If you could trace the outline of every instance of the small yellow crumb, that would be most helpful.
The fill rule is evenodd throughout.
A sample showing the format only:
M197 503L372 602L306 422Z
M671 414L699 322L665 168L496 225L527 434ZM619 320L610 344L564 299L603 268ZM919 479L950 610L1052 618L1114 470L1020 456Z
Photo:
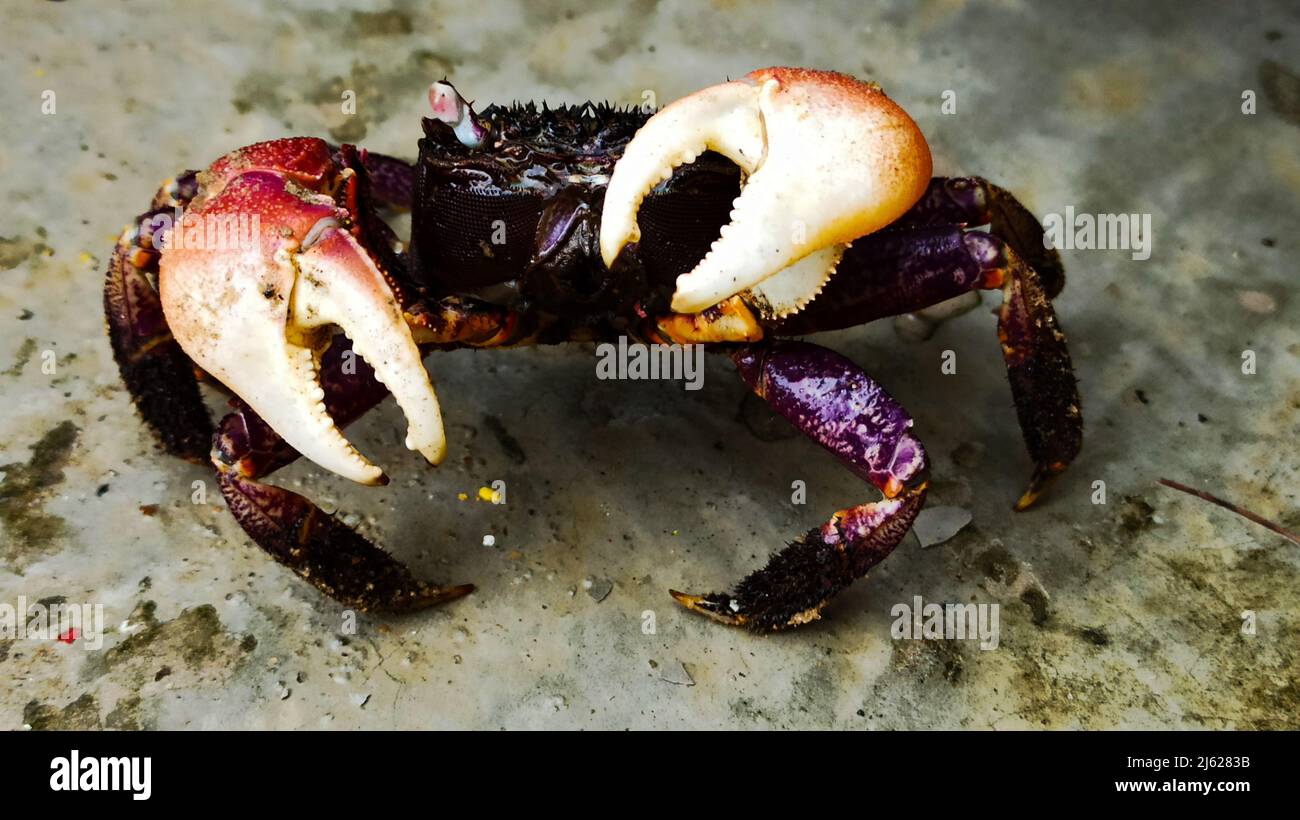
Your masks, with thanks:
M482 501L487 501L495 503L499 500L500 496L499 492L485 486L479 488L477 495L478 499Z
M466 501L469 497L467 493L463 492L457 494L457 498L461 501Z
M673 536L677 536L679 535L679 531L675 529L671 531L671 535Z

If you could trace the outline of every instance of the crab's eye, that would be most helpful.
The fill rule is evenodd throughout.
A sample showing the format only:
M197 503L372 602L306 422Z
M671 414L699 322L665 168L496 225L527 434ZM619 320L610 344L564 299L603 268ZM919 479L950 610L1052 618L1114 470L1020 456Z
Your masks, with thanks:
M488 135L488 129L484 123L480 121L469 102L462 97L451 84L444 81L431 84L428 92L428 96L434 119L443 122L452 127L458 141L465 147L476 148L482 145Z

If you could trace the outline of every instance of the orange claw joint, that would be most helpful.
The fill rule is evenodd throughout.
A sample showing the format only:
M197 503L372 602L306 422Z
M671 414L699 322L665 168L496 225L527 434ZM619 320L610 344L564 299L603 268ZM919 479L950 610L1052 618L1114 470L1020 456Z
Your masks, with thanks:
M637 212L647 193L706 150L721 153L739 166L744 178L741 194L734 202L731 219L700 264L677 280L671 308L676 313L696 313L740 293L768 319L797 312L816 296L834 271L847 244L895 221L921 197L931 177L931 158L925 138L911 118L876 86L834 72L772 67L752 72L742 79L704 89L671 104L652 116L627 146L612 175L603 206L600 246L604 263L611 267L625 245L640 240Z
M438 403L397 298L375 262L347 228L354 217L329 194L343 179L322 140L280 140L240 150L215 163L203 177L204 190L176 230L183 241L165 243L160 265L160 295L168 324L186 354L240 397L292 447L322 467L363 484L382 483L384 473L359 453L344 437L326 410L319 374L321 355L330 345L334 328L340 328L394 397L408 420L407 446L437 464L445 454L445 437ZM194 231L211 239L213 225L248 225L218 243L186 241Z

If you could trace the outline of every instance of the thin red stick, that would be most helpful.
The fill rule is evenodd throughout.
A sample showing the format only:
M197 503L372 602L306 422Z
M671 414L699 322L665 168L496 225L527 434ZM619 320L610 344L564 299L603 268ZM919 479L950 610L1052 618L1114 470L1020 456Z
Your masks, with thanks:
M1237 505L1208 493L1168 479L1160 478L1159 483L1171 488L1194 496L1219 506L1248 519L1286 538L1295 544L1300 545L1300 537L1277 524Z

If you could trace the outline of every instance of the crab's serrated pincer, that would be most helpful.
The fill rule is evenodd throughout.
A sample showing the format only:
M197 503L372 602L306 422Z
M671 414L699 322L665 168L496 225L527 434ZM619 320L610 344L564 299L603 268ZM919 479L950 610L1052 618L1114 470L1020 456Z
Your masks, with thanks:
M835 272L844 253L848 246L837 244L818 250L780 271L742 294L742 298L756 310L763 319L770 321L779 321L802 310L820 294Z
M351 340L357 353L374 368L376 379L389 389L408 420L407 448L420 452L431 464L441 463L447 449L440 409L418 349L395 298L389 290L381 272L349 233L333 225L325 227L315 244L295 256L298 274L293 300L293 323L299 330L332 325L340 327Z
M324 468L366 485L384 482L383 472L350 446L326 410L317 371L321 354L330 345L333 327L342 328L381 381L392 391L409 422L408 445L436 464L445 453L445 439L437 401L397 299L368 253L344 227L352 216L330 196L303 186L311 184L333 191L340 176L321 172L315 160L330 161L326 145L315 140L317 157L293 141L292 171L262 170L251 149L219 161L207 172L214 190L186 216L196 224L234 222L250 226L231 243L165 247L159 276L163 309L183 350L198 364L232 390L294 448Z
M930 178L930 154L923 136L911 118L875 86L832 72L772 67L750 73L743 79L708 88L670 104L651 118L628 145L613 174L605 197L600 242L605 265L612 266L625 245L639 239L636 213L644 197L678 167L710 149L735 161L746 177L741 195L734 202L731 221L695 269L679 277L671 308L678 313L696 313L730 296L750 290L812 255L845 244L894 222L922 195ZM843 247L772 285L766 297L761 288L755 304L776 317L797 310L813 298L833 271Z

